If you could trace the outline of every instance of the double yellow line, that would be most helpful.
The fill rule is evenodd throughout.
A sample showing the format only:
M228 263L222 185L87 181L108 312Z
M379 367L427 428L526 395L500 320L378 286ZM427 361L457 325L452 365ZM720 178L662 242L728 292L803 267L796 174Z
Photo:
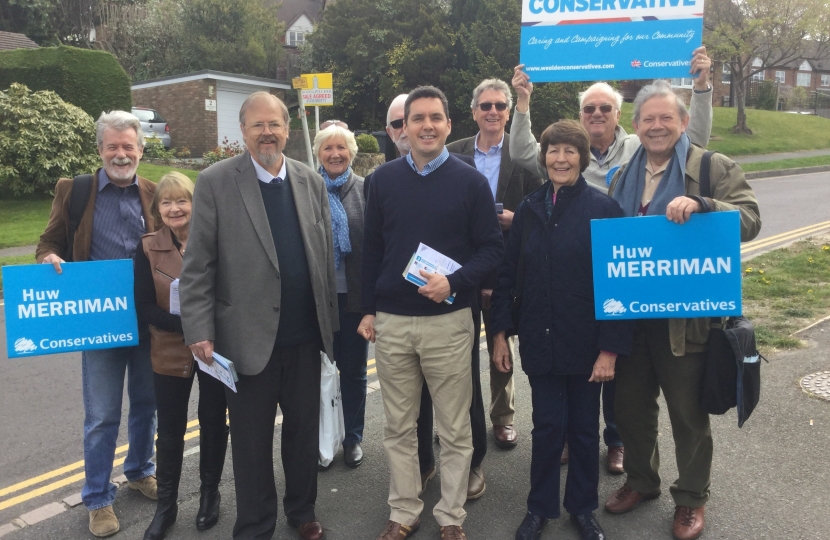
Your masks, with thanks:
M746 243L741 246L741 254L743 254L784 242L796 239L800 237L821 232L822 230L830 228L830 221L818 223L800 228L762 239Z
M0 500L0 511L40 496L57 490L65 486L84 480L85 474L83 471L4 500ZM83 468L85 462L82 460L65 466L7 487L0 489L0 499L25 489ZM113 468L124 463L129 445L124 445L116 448L115 455L125 454L113 461ZM186 433L184 439L188 440L198 436L200 432L198 428ZM186 425L188 429L198 425L198 420L193 420Z

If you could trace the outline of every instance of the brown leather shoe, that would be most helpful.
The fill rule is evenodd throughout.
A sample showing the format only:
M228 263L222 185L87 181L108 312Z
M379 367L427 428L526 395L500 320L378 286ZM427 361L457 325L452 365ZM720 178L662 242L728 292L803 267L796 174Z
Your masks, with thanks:
M441 540L467 540L466 534L464 532L462 526L452 525L447 526L441 526L440 529L441 536Z
M628 512L634 509L637 505L643 501L655 499L661 494L660 490L650 493L642 493L635 491L626 484L609 496L605 503L605 510L610 513L615 514L620 514Z
M612 474L624 474L623 462L624 452L624 447L620 446L608 447L607 460L607 471Z
M560 464L563 465L567 464L569 460L569 449L567 441L566 441L564 445L562 453L560 459Z
M410 526L405 525L389 520L384 529L376 540L403 540L416 533L420 526L420 520L418 517L415 522Z
M676 506L673 528L673 535L676 540L696 540L702 533L705 525L704 514L704 507L700 507Z
M324 530L322 524L318 521L310 521L300 525L298 529L301 540L322 540L325 536Z
M120 525L118 520L114 513L112 505L89 511L89 529L92 534L97 537L106 537L116 534L120 529Z
M519 438L518 434L512 425L493 425L493 431L496 445L501 448L506 449L511 449L516 446Z
M421 474L421 491L419 492L419 496L423 494L429 481L437 475L437 470L435 464L426 472Z
M468 481L467 496L467 500L479 499L484 494L486 487L482 466L470 469Z

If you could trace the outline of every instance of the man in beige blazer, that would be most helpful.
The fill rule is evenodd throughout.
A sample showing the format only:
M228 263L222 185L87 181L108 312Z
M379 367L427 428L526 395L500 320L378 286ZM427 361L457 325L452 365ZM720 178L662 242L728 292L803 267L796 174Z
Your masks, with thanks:
M286 482L284 510L288 520L305 540L320 540L325 534L315 515L320 391L320 350L332 357L332 332L339 329L329 207L326 188L320 176L302 164L281 154L288 136L289 114L283 102L266 92L257 92L248 97L240 109L240 125L248 152L218 163L200 173L194 195L192 224L181 277L182 322L185 338L196 356L210 364L214 350L234 362L239 377L236 393L227 390L238 514L232 537L248 539L271 538L276 528L278 501L273 469L273 434L277 404L283 413L281 451Z

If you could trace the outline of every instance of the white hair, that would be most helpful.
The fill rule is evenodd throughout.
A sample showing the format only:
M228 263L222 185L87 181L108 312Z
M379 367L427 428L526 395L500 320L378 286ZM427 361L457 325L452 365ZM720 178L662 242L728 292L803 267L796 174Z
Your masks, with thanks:
M604 82L597 82L589 87L584 91L579 93L580 108L583 107L585 96L592 91L600 89L613 97L615 101L617 110L621 109L623 101L623 96L616 90L608 84Z
M652 83L641 88L634 100L633 105L633 122L639 123L641 107L647 101L652 98L659 97L674 97L678 109L678 113L681 120L685 119L688 115L688 111L684 100L672 90L670 83L664 80L654 80Z
M350 155L350 164L358 152L358 149L354 134L350 131L336 125L332 125L324 129L319 131L315 136L313 143L313 151L315 156L319 157L320 147L329 139L333 137L339 137L343 138Z
M475 109L477 107L480 96L485 90L493 90L502 92L505 96L508 105L507 109L512 111L513 102L512 95L508 85L503 80L493 78L482 81L474 90L471 105L471 109Z
M99 149L103 147L103 138L105 130L110 129L118 131L125 131L129 129L134 129L137 135L139 148L144 148L145 144L144 136L139 119L129 112L121 110L114 110L116 111L102 112L96 123L96 133L97 145Z
M386 122L386 126L389 127L391 119L390 113L393 107L398 104L404 105L405 102L409 94L400 94L394 98L389 107L387 111Z

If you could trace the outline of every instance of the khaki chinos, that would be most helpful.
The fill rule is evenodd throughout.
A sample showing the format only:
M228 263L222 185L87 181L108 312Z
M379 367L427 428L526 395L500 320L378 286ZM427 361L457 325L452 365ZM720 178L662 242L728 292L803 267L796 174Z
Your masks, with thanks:
M473 344L474 332L471 310L466 308L448 314L433 316L401 316L378 311L374 324L376 335L375 354L386 419L384 445L390 469L390 486L388 502L391 508L390 520L411 526L419 516L425 504L420 500L421 478L417 452L416 423L419 414L422 384L425 379L432 397L441 449L440 471L441 475L441 499L432 511L440 526L461 525L467 515L463 507L466 500L470 463L473 451L469 412L472 398L472 381L470 351Z
M490 379L491 401L489 412L490 419L493 425L510 425L514 424L515 407L514 403L515 395L515 390L512 367L507 373L498 370L493 361L493 336L490 330L490 309L482 309L482 317L484 324L488 355L490 359ZM515 352L516 342L515 335L507 338L509 356L511 365L514 365L516 356Z
M659 406L657 400L661 390L664 395L671 423L679 478L671 485L670 490L676 505L702 508L708 500L709 494L713 447L709 416L699 404L706 353L687 353L682 356L674 356L670 345L668 321L664 319L640 321L635 331L631 357L621 357L616 364L616 393L615 408L618 429L626 449L623 466L627 474L626 484L634 490L643 493L652 493L660 489L661 480L658 472L660 461L657 439Z

